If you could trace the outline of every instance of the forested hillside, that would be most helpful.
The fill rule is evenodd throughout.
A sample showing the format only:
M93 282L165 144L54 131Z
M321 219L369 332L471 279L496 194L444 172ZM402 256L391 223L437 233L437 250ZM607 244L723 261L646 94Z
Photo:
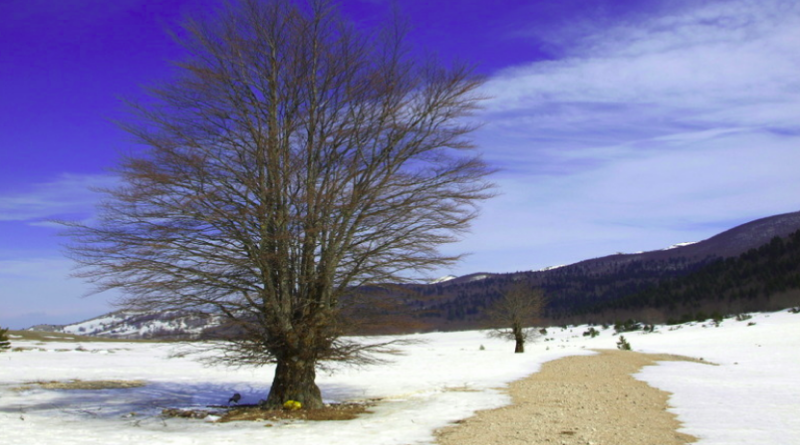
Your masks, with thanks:
M618 311L640 311L646 309L658 309L668 314L673 321L685 321L689 319L700 318L713 312L726 314L783 307L800 304L800 230L785 238L775 237L771 242L756 249L752 249L740 256L711 263L683 277L670 279L636 293L583 310L580 313L602 313Z
M631 261L622 257L608 259L600 269L596 264L578 264L544 272L524 272L494 275L464 283L430 285L414 289L423 296L422 301L428 300L427 304L417 302L421 316L430 320L439 318L451 323L479 323L485 308L502 295L511 284L518 280L527 281L531 287L541 287L549 300L544 316L555 320L567 317L602 302L614 301L645 289L663 280L683 275L701 267L715 258L699 260L680 257L664 261Z
M442 282L407 287L409 296L407 303L417 311L417 317L432 329L458 329L480 327L485 309L503 294L513 282L523 280L531 286L543 289L548 300L544 316L549 323L612 321L634 317L662 322L677 318L695 317L697 313L718 311L729 313L753 310L775 309L800 304L795 294L800 292L797 282L797 232L800 227L800 211L756 220L726 231L704 241L675 248L632 254L619 254L582 261L571 265L540 271L529 271L501 274L478 273Z
M428 284L390 284L365 288L353 293L341 314L353 334L382 334L439 330L471 329L483 327L486 309L516 282L522 281L532 288L541 288L548 302L542 323L557 324L596 322L611 322L632 318L643 322L658 323L696 318L716 313L725 314L800 306L800 211L759 219L731 229L703 241L655 251L629 254L617 254L541 271L522 271L502 274L478 273L441 280ZM219 320L219 313L189 320L166 313L116 313L74 325L47 327L52 330L132 337L213 338L233 333Z

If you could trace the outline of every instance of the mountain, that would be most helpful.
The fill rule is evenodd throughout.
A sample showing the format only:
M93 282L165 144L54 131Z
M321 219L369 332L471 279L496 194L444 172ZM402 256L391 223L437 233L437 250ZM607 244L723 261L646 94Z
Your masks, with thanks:
M181 310L152 312L144 311L120 310L81 322L58 327L52 327L52 331L78 335L126 339L195 339L209 337L212 331L222 325L224 321L220 315L208 314L202 312ZM30 330L40 330L34 327Z
M532 287L542 288L549 302L544 317L547 322L559 324L627 318L658 310L658 316L664 319L681 315L688 310L725 310L732 307L729 303L710 304L718 291L730 301L731 295L752 295L753 289L758 288L759 298L751 298L749 310L763 309L754 306L769 304L770 292L790 292L800 285L794 283L791 264L794 246L792 234L800 230L800 211L760 219L735 227L701 242L680 244L661 250L628 254L616 254L536 271L505 273L476 273L459 277L447 276L427 284L395 285L361 291L374 293L376 299L392 299L402 302L417 321L414 330L448 330L481 327L484 310L513 283L523 279ZM52 331L76 334L123 338L174 338L191 339L212 337L222 329L223 320L221 316L187 311L148 312L118 311L94 319L61 327L47 326ZM737 263L734 270L751 270L747 283L724 289L685 284L679 281L694 274L716 274L714 267L731 262ZM786 248L772 261L751 252L772 243L777 237ZM679 289L692 289L677 299L652 296L653 289L667 284ZM776 260L781 264L780 274L770 270ZM729 271L725 282L730 282L737 273ZM697 289L708 289L705 294Z
M703 241L678 245L661 250L631 254L618 254L582 261L574 264L542 270L499 274L479 273L463 276L440 283L412 286L409 290L419 295L414 303L421 316L427 320L433 329L458 329L478 326L485 308L502 295L512 282L524 280L531 286L543 288L549 301L545 316L551 322L585 321L594 316L593 309L614 301L642 292L659 283L681 277L727 258L735 258L751 250L767 244L776 237L783 239L800 229L800 211L760 219L733 228Z
M776 236L768 243L737 256L714 262L684 276L663 281L640 292L590 308L592 313L641 310L667 309L674 313L682 310L683 315L667 320L675 323L696 320L705 320L712 310L717 320L724 314L748 312L754 310L764 310L779 309L800 304L800 230L785 237Z

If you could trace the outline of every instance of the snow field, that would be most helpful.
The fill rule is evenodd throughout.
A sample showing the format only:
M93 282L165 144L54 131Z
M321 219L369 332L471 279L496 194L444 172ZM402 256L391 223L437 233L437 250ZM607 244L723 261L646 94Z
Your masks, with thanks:
M234 391L243 394L242 403L253 403L266 396L273 371L272 367L232 369L202 366L191 357L169 358L176 346L163 343L74 343L13 341L13 346L44 349L0 354L0 428L3 444L133 444L142 443L187 444L229 444L255 441L306 444L391 445L432 444L434 430L480 410L509 404L510 398L498 388L537 371L544 362L575 354L591 354L591 348L614 348L618 337L609 328L593 339L581 335L588 327L550 328L547 335L528 345L526 354L513 354L513 343L490 339L478 331L421 334L401 337L421 342L400 347L405 355L389 357L390 363L360 368L337 367L333 373L318 372L318 383L327 402L336 402L380 399L367 415L345 422L239 422L220 424L200 420L162 419L158 414L166 407L203 407L209 404L224 404ZM800 315L784 312L755 315L748 321L725 320L719 327L696 323L676 327L658 326L656 333L623 333L636 352L670 353L698 357L720 366L683 362L666 362L642 370L636 377L673 394L669 401L684 426L684 432L698 436L701 444L800 443L800 391L796 384L800 369ZM145 380L147 385L139 388L95 390L47 390L25 382L74 380Z

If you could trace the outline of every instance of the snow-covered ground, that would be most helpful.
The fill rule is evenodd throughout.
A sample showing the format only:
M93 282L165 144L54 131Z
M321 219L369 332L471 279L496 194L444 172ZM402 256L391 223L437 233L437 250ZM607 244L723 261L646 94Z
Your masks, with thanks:
M339 368L334 374L319 373L318 382L325 398L332 402L383 399L370 412L355 420L339 422L237 422L221 424L203 420L163 419L158 415L164 407L196 407L225 403L234 392L242 393L242 403L254 403L267 394L272 369L229 369L204 367L190 357L168 358L176 346L162 343L67 343L12 340L14 347L34 348L0 355L0 441L4 444L223 444L262 443L380 445L432 444L434 430L478 410L508 404L510 399L497 388L537 371L542 363L568 355L589 354L592 348L614 348L618 337L608 328L595 338L581 336L586 326L550 329L546 336L529 345L526 354L513 354L513 344L489 338L479 332L439 333L408 336L425 342L401 347L406 355L393 357L391 363L363 368ZM644 369L637 377L674 394L669 401L684 424L684 431L700 438L700 444L800 444L800 353L800 315L783 312L755 315L747 321L724 320L719 327L696 323L674 327L658 326L655 333L624 333L635 351L683 354L718 364L714 366L685 362L667 362ZM84 390L47 390L25 382L67 380L145 380L146 386L128 389Z

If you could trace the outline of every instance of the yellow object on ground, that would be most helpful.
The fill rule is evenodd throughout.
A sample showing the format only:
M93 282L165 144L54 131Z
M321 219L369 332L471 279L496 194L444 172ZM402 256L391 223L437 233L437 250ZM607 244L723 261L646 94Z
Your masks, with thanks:
M302 408L302 406L301 402L292 400L288 400L283 404L284 409L292 410L296 410Z

